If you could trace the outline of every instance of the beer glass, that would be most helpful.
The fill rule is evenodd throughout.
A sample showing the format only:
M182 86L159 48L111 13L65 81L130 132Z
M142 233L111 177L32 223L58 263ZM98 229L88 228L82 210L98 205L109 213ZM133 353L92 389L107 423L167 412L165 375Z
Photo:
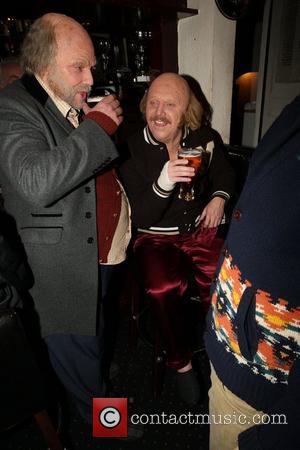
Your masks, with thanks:
M182 199L186 201L190 201L194 200L194 184L196 176L200 168L202 162L202 158L204 150L201 146L196 148L185 148L181 149L178 153L178 158L183 158L188 160L188 166L192 166L195 170L195 174L190 182L182 182L180 185L180 189L179 193L178 198Z
M105 97L103 96L89 96L86 101L87 101L88 105L92 108L93 107Z

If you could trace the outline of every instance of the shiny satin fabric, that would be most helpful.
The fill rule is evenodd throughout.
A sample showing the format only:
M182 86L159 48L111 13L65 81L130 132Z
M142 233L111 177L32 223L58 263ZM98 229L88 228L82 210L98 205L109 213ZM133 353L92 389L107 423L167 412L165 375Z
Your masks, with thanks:
M177 370L185 366L190 361L191 352L188 346L186 327L189 325L184 323L183 299L192 273L196 283L205 313L209 306L210 286L224 240L217 236L217 228L206 229L199 226L196 231L190 234L166 235L139 233L134 244L134 250L147 294L151 301L151 309L162 340L163 345L166 349L168 365Z

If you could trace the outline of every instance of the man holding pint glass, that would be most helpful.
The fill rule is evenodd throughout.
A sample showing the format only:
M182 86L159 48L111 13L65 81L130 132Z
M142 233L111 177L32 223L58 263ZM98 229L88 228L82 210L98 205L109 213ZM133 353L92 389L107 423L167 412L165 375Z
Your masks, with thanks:
M166 352L168 366L176 370L178 391L182 399L190 404L196 404L200 397L200 388L191 363L192 352L189 348L183 315L184 295L187 290L189 280L193 274L202 301L203 313L208 309L210 285L223 242L217 231L224 215L224 208L234 191L234 173L223 152L221 140L217 132L206 125L207 112L196 98L185 79L174 73L164 73L153 81L141 102L141 110L145 115L147 123L144 129L138 132L128 140L130 156L121 168L121 175L131 206L133 224L137 231L134 250L150 302L156 325ZM189 159L193 156L197 156L197 162L190 165ZM190 150L187 155L182 155L183 149Z

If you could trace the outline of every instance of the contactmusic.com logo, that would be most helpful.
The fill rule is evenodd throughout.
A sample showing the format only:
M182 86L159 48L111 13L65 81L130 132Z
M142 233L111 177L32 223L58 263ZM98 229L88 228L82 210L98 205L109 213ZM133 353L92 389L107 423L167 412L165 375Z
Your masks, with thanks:
M93 398L93 437L127 437L128 433L127 428L128 419L127 410L127 406L128 398Z

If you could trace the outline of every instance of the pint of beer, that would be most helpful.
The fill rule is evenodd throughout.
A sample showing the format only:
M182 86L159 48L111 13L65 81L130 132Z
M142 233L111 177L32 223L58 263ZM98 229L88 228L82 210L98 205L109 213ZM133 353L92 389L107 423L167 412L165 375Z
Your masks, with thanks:
M181 149L178 153L178 158L183 158L188 160L188 166L194 167L195 171L195 174L191 182L184 182L180 184L180 191L178 197L186 201L190 201L194 199L194 183L195 177L199 170L202 162L202 157L204 150L201 146L196 148L185 148Z

